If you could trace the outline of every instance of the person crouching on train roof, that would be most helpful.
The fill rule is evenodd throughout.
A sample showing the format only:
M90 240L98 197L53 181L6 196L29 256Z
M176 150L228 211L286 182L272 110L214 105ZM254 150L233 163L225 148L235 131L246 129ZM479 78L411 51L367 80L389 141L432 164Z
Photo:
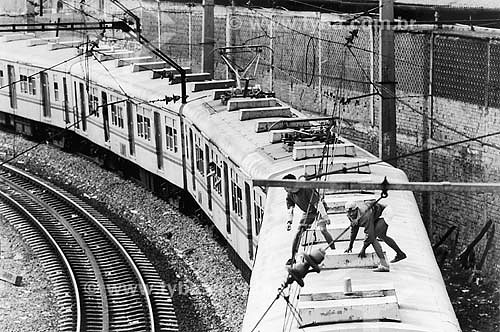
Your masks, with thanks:
M325 226L330 223L330 221L325 209L324 205L317 190L308 188L290 188L286 187L284 188L287 193L286 202L288 211L287 230L290 231L293 219L293 211L296 204L303 212L304 212L300 221L298 230L295 236L292 246L292 257L287 261L287 265L292 265L300 243L300 239L302 235L311 225L319 214L320 218L317 224L326 241L330 244L330 248L335 249L335 245L332 237ZM292 174L288 174L282 179L294 180L297 178Z
M359 227L364 227L365 239L361 250L358 256L362 258L366 257L365 249L371 244L380 260L380 265L373 271L378 272L389 272L389 265L384 257L382 249L377 237L383 241L396 252L396 256L390 263L395 263L406 258L406 254L402 251L393 239L387 235L388 226L385 220L383 213L386 207L378 202L370 206L363 202L348 201L345 205L345 209L348 217L351 223L351 233L349 246L344 252L351 252L354 240L356 239Z

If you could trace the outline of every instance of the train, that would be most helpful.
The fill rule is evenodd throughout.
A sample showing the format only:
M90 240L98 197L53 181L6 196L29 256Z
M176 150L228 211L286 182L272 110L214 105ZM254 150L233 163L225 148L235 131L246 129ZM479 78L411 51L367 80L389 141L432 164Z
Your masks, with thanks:
M408 181L404 172L380 161L377 157L342 137L339 125L332 141L332 119L310 117L256 86L238 90L233 79L216 80L208 73L193 73L186 67L186 85L189 96L186 103L179 102L180 80L176 72L163 62L127 50L102 45L89 47L83 40L63 41L53 37L36 38L33 34L3 33L0 39L0 125L15 127L16 132L27 135L52 137L61 146L97 151L107 165L126 173L133 173L146 187L191 200L213 224L227 243L231 259L250 281L248 304L243 324L244 331L461 331L450 301L413 194L409 192L390 192L382 198L380 191L325 190L322 194L330 224L327 230L337 238L336 249L328 249L316 272L308 273L301 282L290 282L283 288L283 280L290 280L290 267L285 267L294 234L286 230L286 192L281 188L252 185L255 179L281 179L288 173L297 177L312 176L325 169L330 173L325 179L360 182ZM373 252L367 251L367 258L359 259L355 250L361 246L362 238L356 238L353 253L346 253L348 233L341 233L350 226L343 205L349 200L372 202L379 199L393 212L388 230L407 254L407 259L391 265L389 273L377 274L368 269L378 262ZM314 223L300 242L301 258L325 245ZM299 223L300 214L296 213L294 227ZM383 243L387 256L393 253ZM63 131L68 135L52 135Z

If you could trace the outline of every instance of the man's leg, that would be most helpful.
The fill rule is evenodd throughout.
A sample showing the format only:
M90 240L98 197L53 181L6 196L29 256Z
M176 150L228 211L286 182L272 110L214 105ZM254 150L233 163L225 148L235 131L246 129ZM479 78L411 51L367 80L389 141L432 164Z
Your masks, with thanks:
M384 219L380 218L376 223L375 228L375 232L377 237L381 238L384 242L396 252L396 258L392 261L390 262L396 262L405 258L406 258L406 254L401 250L397 244L391 237L387 236L387 232L388 226Z
M372 243L372 245L376 253L380 260L380 264L384 267L388 269L389 269L389 265L384 256L383 251L379 242L375 239Z
M330 224L330 220L324 206L322 201L318 201L318 208L319 220L317 224L318 225L321 232L327 243L328 244L329 244L331 249L335 249L335 245L333 241L333 239L331 235L328 231L326 225Z
M331 235L328 231L325 223L319 223L319 226L320 230L326 241L330 246L331 249L335 249L335 245L333 241L333 237Z
M297 253L299 245L300 245L300 239L302 235L306 228L304 226L300 225L293 242L292 247L292 254L291 258L293 259L295 258L295 254Z

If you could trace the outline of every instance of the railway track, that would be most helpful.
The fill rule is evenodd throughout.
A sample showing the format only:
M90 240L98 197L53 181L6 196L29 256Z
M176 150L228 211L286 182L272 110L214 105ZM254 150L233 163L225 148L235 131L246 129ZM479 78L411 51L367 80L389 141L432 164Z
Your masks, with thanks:
M59 331L178 331L178 325L168 287L163 282L155 269L138 247L116 226L86 203L61 189L55 188L37 179L26 173L5 165L0 171L0 212L3 217L8 219L20 233L40 259L52 281L60 310Z

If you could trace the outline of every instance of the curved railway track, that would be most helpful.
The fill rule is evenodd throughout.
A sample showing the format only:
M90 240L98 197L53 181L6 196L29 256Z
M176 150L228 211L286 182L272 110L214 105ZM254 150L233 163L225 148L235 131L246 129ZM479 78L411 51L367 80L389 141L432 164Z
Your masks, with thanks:
M52 281L60 308L59 330L64 331L178 331L177 321L168 288L163 282L155 269L143 253L120 229L83 201L60 189L54 188L24 172L8 166L0 169L0 213L12 223L40 258Z

